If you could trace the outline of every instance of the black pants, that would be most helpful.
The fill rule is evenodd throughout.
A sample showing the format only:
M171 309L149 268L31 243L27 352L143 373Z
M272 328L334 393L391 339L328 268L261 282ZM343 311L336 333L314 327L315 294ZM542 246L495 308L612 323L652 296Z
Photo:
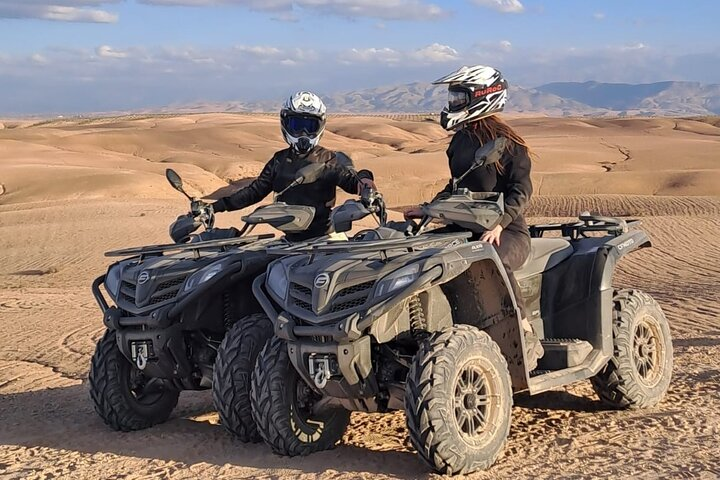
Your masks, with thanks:
M510 230L502 230L500 241L500 245L495 246L497 252L505 268L519 309L523 318L527 318L527 314L518 284L514 276L513 272L522 266L530 254L530 236L526 233Z

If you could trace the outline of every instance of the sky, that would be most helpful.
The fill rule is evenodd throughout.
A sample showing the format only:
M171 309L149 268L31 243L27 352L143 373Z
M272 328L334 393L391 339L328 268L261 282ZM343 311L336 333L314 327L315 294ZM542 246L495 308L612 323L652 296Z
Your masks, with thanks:
M716 0L669 1L663 0L173 0L0 0L0 115L122 111L203 102L278 100L297 90L312 90L322 94L414 82L430 82L464 65L485 64L500 69L510 83L529 88L555 81L589 81L638 83L674 80L720 83L720 2Z

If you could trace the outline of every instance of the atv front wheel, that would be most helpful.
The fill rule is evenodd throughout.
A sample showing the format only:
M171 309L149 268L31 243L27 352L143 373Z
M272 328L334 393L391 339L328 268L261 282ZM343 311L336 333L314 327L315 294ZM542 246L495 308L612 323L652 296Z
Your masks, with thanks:
M291 456L304 455L333 448L343 435L349 422L350 412L341 408L325 408L315 413L314 408L322 397L302 380L289 359L287 345L284 340L273 337L266 345L258 358L253 376L251 393L252 405L252 412L260 434L276 454Z
M273 326L266 314L254 314L237 321L227 333L218 350L214 367L212 391L214 403L223 426L231 433L243 442L257 442L261 440L255 422L252 417L250 398L251 379L257 358L267 341L273 334Z
M177 404L180 391L171 387L162 379L147 377L124 357L117 346L115 331L108 330L99 341L92 359L89 377L90 395L96 411L107 425L115 430L122 431L141 430L166 421Z
M427 464L438 472L446 474L465 474L491 467L504 448L511 423L512 393L510 377L506 361L497 345L486 333L468 325L455 325L449 330L436 333L422 343L409 371L405 393L405 408L408 428L412 445Z
M659 305L651 296L636 290L619 290L614 295L613 327L614 355L607 364L591 381L595 391L603 402L615 408L642 408L654 406L663 398L670 384L673 362L673 353L671 336L667 320Z

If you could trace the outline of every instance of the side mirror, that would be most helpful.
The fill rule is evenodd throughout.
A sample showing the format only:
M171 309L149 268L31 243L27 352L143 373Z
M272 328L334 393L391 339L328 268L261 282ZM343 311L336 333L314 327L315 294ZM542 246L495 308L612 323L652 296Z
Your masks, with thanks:
M165 173L166 178L172 187L181 192L184 193L182 180L180 176L172 169L168 168Z
M500 161L507 144L507 139L504 137L499 137L485 144L476 150L474 160L474 164L478 167L494 164Z

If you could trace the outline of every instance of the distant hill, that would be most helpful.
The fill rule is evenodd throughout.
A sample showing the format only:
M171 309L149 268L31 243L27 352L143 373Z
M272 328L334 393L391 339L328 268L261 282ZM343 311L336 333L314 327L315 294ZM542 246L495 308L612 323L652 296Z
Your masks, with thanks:
M720 85L705 85L693 82L663 82L639 85L591 82L577 83L565 82L547 84L536 88L538 91L559 96L595 108L642 115L720 115Z
M404 85L361 90L332 95L326 98L326 103L330 111L336 112L359 113L383 113L390 112L395 113L440 112L447 103L447 87L442 85L435 85L419 82ZM597 113L598 109L593 108L575 101L566 99L550 93L541 92L537 90L510 86L508 111L520 112L541 113L554 116L577 115L585 115Z
M720 85L711 85L689 82L663 82L637 85L590 82L581 83L565 82L548 84L533 88L510 86L508 112L554 116L696 116L720 115ZM446 103L447 87L417 82L408 84L358 90L327 95L322 95L331 113L375 114L380 113L419 113L440 112ZM185 112L274 112L280 109L281 101L246 102L241 100L229 102L200 103L189 105L178 105L167 107L162 111Z

